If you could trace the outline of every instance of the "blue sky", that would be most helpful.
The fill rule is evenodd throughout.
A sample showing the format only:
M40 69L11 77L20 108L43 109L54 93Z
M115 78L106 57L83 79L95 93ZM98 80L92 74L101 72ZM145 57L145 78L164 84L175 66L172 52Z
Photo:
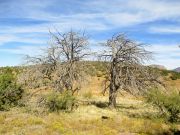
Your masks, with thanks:
M54 26L61 32L65 32L71 29L76 30L81 30L85 29L90 38L89 37L90 43L95 49L97 47L99 42L103 42L107 39L111 38L112 35L119 32L128 34L127 35L131 38L139 42L142 42L151 45L147 49L154 52L154 60L149 62L149 64L160 64L166 66L169 70L180 66L180 48L177 46L180 45L180 0L101 0L0 0L0 66L6 66L19 65L23 63L22 61L24 54L34 55L39 54L38 49L47 46L48 41L50 38L48 32L49 28L53 30Z

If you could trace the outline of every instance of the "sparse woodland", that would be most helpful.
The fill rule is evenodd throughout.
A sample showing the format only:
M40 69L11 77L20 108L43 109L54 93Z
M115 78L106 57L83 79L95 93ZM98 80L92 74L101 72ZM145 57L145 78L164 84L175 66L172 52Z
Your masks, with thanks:
M166 134L171 135L180 133L180 73L145 66L145 62L152 58L152 53L145 49L145 44L139 43L130 39L125 34L118 34L109 39L105 43L101 44L105 49L101 52L93 52L89 50L91 46L88 41L88 36L83 32L70 31L65 33L61 33L57 30L54 32L49 31L51 39L47 48L43 49L41 54L33 56L26 55L25 60L26 66L0 68L0 134L35 134L40 135L73 134L101 135L130 134L148 134L161 135ZM88 59L92 57L96 57L97 61L92 61Z

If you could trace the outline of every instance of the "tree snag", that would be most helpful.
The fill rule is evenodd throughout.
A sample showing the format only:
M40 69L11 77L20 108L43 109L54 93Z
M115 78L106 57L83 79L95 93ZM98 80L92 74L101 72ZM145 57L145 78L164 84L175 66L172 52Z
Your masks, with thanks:
M151 57L151 52L146 51L144 48L144 44L138 43L132 40L128 39L125 35L121 34L112 37L112 39L108 40L106 44L105 43L106 49L106 51L102 54L100 56L104 61L108 62L108 75L106 83L108 83L108 87L105 88L105 90L109 89L109 106L114 107L116 107L117 101L116 102L117 95L119 90L124 90L134 95L137 94L141 94L147 90L149 88L153 86L157 83L159 83L158 78L159 77L154 75L156 74L153 74L152 69L148 67L143 65L145 61L150 59Z

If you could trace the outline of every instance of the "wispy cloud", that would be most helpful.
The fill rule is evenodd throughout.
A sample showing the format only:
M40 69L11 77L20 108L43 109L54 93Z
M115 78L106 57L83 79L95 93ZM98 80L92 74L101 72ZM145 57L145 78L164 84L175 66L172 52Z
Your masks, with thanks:
M1 4L2 11L1 12L0 17L7 17L30 18L34 20L42 20L47 21L47 23L38 25L22 27L20 27L18 31L15 27L12 31L19 32L46 32L48 27L53 25L57 25L61 29L66 30L70 27L83 28L81 27L87 28L91 30L103 30L121 27L125 27L158 20L166 20L171 19L176 20L180 20L180 11L179 13L180 6L180 2L176 1L171 1L163 0L159 1L155 0L138 0L138 2L133 0L121 1L123 0L112 1L109 4L109 0L101 0L97 1L93 0L88 0L85 2L81 2L78 0L75 2L71 1L57 0L47 0L42 4L40 0L33 2L30 0L24 2L21 0L17 0L20 2L14 2L10 1L9 2L4 2L4 6ZM70 9L66 9L62 6L66 5L65 3L69 4ZM75 5L79 8L75 8L73 4L77 4ZM6 4L6 11L4 7ZM64 10L59 10L62 8ZM17 3L21 2L21 4ZM29 31L27 30L29 27Z
M36 55L42 53L42 49L46 47L44 46L19 46L15 48L10 48L0 49L1 54L3 52L19 55L23 56L22 57L26 55L32 55L30 56Z
M164 40L167 38L163 35L169 34L180 34L180 9L180 1L176 0L171 1L169 0L137 0L118 0L114 1L104 0L88 0L84 1L80 0L44 0L43 2L40 0L33 1L35 0L18 0L14 1L10 0L5 1L0 1L0 47L0 51L6 52L14 54L21 54L30 50L34 50L38 48L32 48L35 44L40 46L48 41L48 30L56 27L60 32L64 32L72 28L76 30L84 29L91 34L95 34L96 40L106 40L106 38L118 31L123 32L126 30L132 32L131 34L136 36L138 40L144 39L148 39L148 41L153 41L153 43L156 43L155 37L157 34L163 36L159 37ZM166 45L163 45L164 43L152 45L154 46L150 49L155 52L156 58L160 64L165 64L169 68L177 66L179 56L178 54L179 52L175 45L170 45L168 39L165 41ZM24 43L24 47L17 44L13 49L8 45L13 42ZM170 61L174 61L167 63L163 60L164 57ZM173 21L173 24L169 25L167 21ZM156 22L164 22L157 25ZM173 37L178 41L180 42L177 37ZM138 37L138 33L142 35L141 37ZM95 41L91 44L96 44ZM139 27L144 26L143 29ZM136 30L134 34L134 30ZM175 62L175 64L171 63ZM3 47L8 46L10 47Z
M13 42L30 43L28 44L46 44L46 43L45 39L44 42L41 38L41 40L37 38L23 37L15 35L7 34L9 35L0 35L0 45L5 45L6 43Z
M30 18L36 20L44 20L49 21L49 24L54 23L67 24L70 26L75 26L72 24L76 24L79 28L79 26L96 26L92 24L97 24L96 27L100 26L112 28L115 27L121 27L125 26L134 25L147 22L163 19L174 19L172 20L180 19L180 11L179 13L180 6L180 2L176 1L171 1L163 0L159 1L155 0L138 0L138 2L133 0L121 1L123 0L111 1L109 4L109 0L101 0L97 1L93 0L88 0L85 2L81 2L77 0L77 2L60 0L47 0L42 4L40 0L35 1L37 2L32 2L32 0L27 0L29 1L24 2L20 0L21 4L18 4L18 2L6 2L6 9L9 11L3 10L0 17L8 16L13 17ZM69 4L69 9L64 9L65 3ZM75 5L79 8L75 8L73 4L77 4ZM52 8L56 8L55 12ZM58 10L62 8L62 11Z
M152 63L159 64L166 66L168 69L172 69L179 66L180 60L180 49L178 45L176 44L154 44L146 48L148 50L153 52L154 60L149 62L149 63L154 64Z
M166 34L180 34L180 26L162 26L164 27L160 26L162 27L151 27L149 28L149 32L153 33Z

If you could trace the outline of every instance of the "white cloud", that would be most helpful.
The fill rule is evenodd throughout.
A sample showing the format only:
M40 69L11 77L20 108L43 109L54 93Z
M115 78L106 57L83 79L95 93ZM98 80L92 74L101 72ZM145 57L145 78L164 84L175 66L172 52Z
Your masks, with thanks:
M162 26L164 27L160 26L162 27L150 27L148 31L151 33L158 33L163 34L161 33L166 34L180 34L180 27L176 26Z
M13 54L22 55L22 56L25 55L33 55L31 56L39 54L42 52L42 48L46 46L20 46L13 49L11 48L5 49L0 49L0 52L4 52Z
M16 18L18 17L22 19L27 18L34 20L42 20L48 22L41 24L22 25L16 26L10 26L6 25L0 27L0 45L10 42L17 41L29 43L34 44L40 44L47 41L47 40L31 36L31 38L27 37L18 36L19 33L24 34L29 34L41 32L42 33L48 33L48 29L51 28L56 27L62 32L66 31L72 28L77 30L78 29L84 29L88 31L95 31L95 32L125 27L133 26L139 24L161 20L172 20L176 22L180 20L180 1L160 0L137 0L139 1L131 0L118 0L114 1L104 0L89 0L85 1L77 0L77 4L78 8L75 8L75 5L71 5L73 8L68 9L67 13L62 12L54 10L51 6L56 6L56 9L63 9L67 10L67 8L61 6L63 1L53 0L40 1L40 0L35 1L31 0L25 2L22 0L18 1L14 1L11 3L1 3L0 8L2 9L0 12L0 18ZM157 64L162 64L169 68L175 68L180 63L178 58L180 53L176 45L153 45L150 50L155 52L155 59ZM180 27L176 26L172 26L150 27L148 30L153 33L180 33ZM37 49L32 46L27 47L23 46L12 49L1 49L0 51L9 52L16 54L21 54L25 52L29 53L33 53ZM71 4L75 1L65 1L69 3L67 4Z
M40 25L28 26L9 26L1 27L1 33L10 34L25 33L34 33L38 32L47 33L48 31L48 25L46 25L42 24L44 25Z
M166 20L170 19L175 21L180 19L180 2L178 1L171 1L163 0L159 1L155 0L139 0L137 1L133 0L121 1L123 0L113 1L109 2L109 0L100 0L96 2L92 1L86 4L90 9L92 8L103 18L108 22L111 24L113 24L117 27L119 27L133 25L160 20ZM109 27L113 27L112 25Z
M75 10L72 4L72 9L69 9L69 11L75 11L65 14L62 12L55 12L57 11L51 12L49 11L50 6L57 3L57 1L52 1L48 0L44 3L42 5L40 1L32 2L26 2L28 3L22 1L22 5L14 4L17 6L8 6L12 11L16 11L12 16L24 18L24 17L29 18L36 20L44 20L49 21L48 23L39 25L27 26L11 28L4 28L6 31L10 29L12 33L19 32L47 32L47 28L53 25L57 25L59 29L67 30L74 27L78 29L82 29L83 28L91 30L105 30L118 27L125 27L143 23L164 19L171 19L173 20L180 19L180 11L179 13L180 6L180 2L176 1L169 1L163 0L159 1L155 0L138 0L138 2L134 0L130 0L124 1L120 0L114 1L109 2L109 0L105 0L93 1L95 0L84 2L79 2L79 10L83 10L81 13ZM17 7L23 11L17 12ZM71 4L71 2L68 3ZM61 9L62 8L60 4Z
M4 35L0 34L0 45L5 45L6 43L13 42L20 42L24 43L37 44L43 44L46 42L41 39L33 38L28 37L30 38L26 37L23 37L11 34L2 34Z
M153 45L146 48L148 50L152 52L153 52L154 58L154 60L150 61L149 64L158 64L163 65L169 69L173 69L177 67L180 67L180 47L179 49L178 45L170 44L153 44Z

